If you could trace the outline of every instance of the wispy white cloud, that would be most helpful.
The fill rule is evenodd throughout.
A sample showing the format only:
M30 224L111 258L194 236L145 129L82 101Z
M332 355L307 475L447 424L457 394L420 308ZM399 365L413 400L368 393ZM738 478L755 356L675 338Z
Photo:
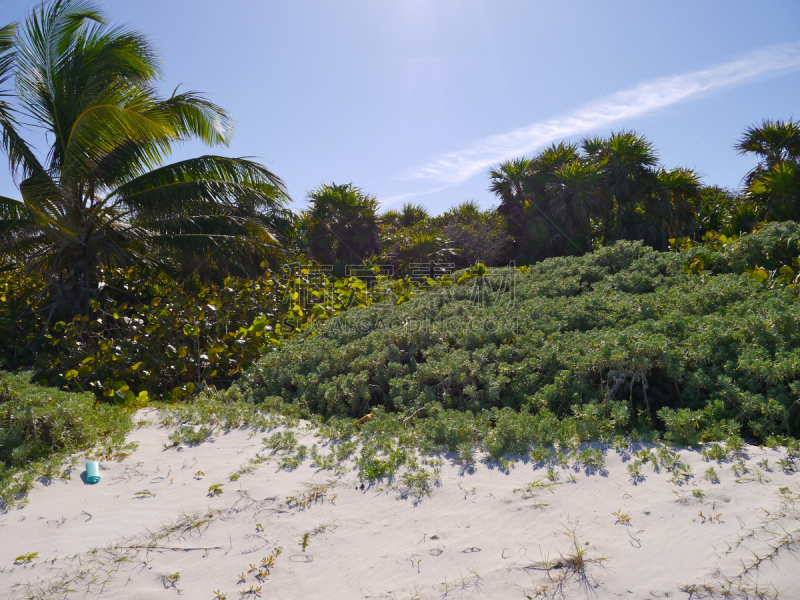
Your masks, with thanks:
M450 183L449 182L432 189L426 189L421 191L409 192L394 195L385 197L381 197L381 204L387 209L398 206L403 202L415 197L429 195L451 188L456 184Z
M509 158L527 154L556 140L584 133L684 101L717 88L739 84L763 75L776 74L800 67L800 42L764 47L739 59L704 70L673 76L654 79L599 99L568 114L538 122L512 131L478 140L459 150L439 156L424 164L406 171L401 179L433 181L448 187L459 184L478 174L483 174L490 167ZM418 192L412 195L426 194L430 192Z

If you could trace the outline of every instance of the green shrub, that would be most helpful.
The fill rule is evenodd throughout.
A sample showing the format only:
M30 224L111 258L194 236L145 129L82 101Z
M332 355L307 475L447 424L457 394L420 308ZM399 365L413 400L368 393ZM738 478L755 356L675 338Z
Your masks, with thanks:
M673 410L667 407L663 407L657 414L665 424L665 433L664 438L676 444L685 445L697 445L700 440L700 425L702 417L702 411L692 411L688 409L683 409Z
M20 277L19 271L0 272L0 336L16 342L1 350L5 367L34 366L36 379L55 387L88 390L121 404L157 398L177 400L192 396L204 388L226 388L261 354L279 346L283 340L352 306L365 306L383 298L412 298L413 287L408 280L384 281L385 286L371 287L356 277L332 280L297 264L293 270L252 280L226 279L222 287L179 285L165 278L132 269L112 269L102 272L109 293L91 302L92 313L59 320L43 281L34 277Z
M102 452L107 456L122 446L126 433L133 427L130 414L112 405L98 404L93 394L65 392L30 383L30 373L11 374L0 372L0 475L0 504L10 506L28 492L37 476L52 478L59 475L61 466L69 454L86 450L102 444Z
M386 411L411 412L430 405L477 414L488 408L520 410L568 421L574 438L583 441L634 432L638 437L655 428L666 432L667 439L685 444L724 439L740 433L762 439L772 435L800 435L799 381L800 327L796 296L789 286L767 286L737 269L750 260L770 261L753 249L771 253L797 224L771 224L736 241L707 249L708 266L700 271L682 268L698 253L695 246L679 252L655 252L637 242L621 242L586 256L553 258L522 269L492 269L488 275L456 276L460 284L416 295L412 301L398 306L383 303L347 311L258 360L237 385L243 396L256 403L267 397L279 397L312 413L358 417L380 406ZM438 422L441 413L427 411L442 430L438 438L451 449L472 435L467 424ZM487 441L494 455L513 437L537 442L547 432L519 430L506 434L506 423Z
M33 318L23 319L21 315L29 314L33 317L33 311L42 309L47 305L42 302L43 292L46 286L42 278L25 273L20 269L0 269L0 338L3 342L0 346L0 366L5 369L12 369L16 366L32 364L34 358L30 346L35 337Z

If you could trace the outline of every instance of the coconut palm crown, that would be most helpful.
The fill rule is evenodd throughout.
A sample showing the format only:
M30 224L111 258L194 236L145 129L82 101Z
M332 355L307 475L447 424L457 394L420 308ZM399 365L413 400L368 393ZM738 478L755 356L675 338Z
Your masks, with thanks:
M288 199L283 182L266 168L250 160L210 155L166 164L174 145L193 138L212 146L229 144L233 123L228 113L196 91L163 96L157 88L162 66L150 43L140 34L108 22L94 3L84 0L55 0L34 8L21 23L0 28L0 139L22 200L0 197L0 263L14 261L43 272L58 284L61 301L80 312L87 312L88 301L98 286L98 270L101 266L138 263L168 269L184 260L235 261L239 252L250 253L255 246L268 253L280 247L271 222L280 216ZM45 156L39 155L21 133L37 129L47 144Z

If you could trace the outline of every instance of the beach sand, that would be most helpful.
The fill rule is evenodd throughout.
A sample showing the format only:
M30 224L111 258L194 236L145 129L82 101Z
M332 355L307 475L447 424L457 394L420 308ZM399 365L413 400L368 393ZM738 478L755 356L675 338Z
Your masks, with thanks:
M776 462L784 456L780 451L748 446L744 460L749 472L736 476L728 462L705 461L697 449L679 449L680 459L691 467L693 476L676 485L670 472L644 465L640 481L634 481L627 469L631 455L606 447L606 466L601 470L556 467L558 479L550 481L546 468L521 459L507 472L495 463L478 462L468 470L449 453L428 458L441 459L439 483L418 498L398 481L362 486L351 461L343 474L315 468L308 457L296 470L279 470L277 457L255 465L249 460L270 455L261 441L268 433L244 429L221 433L201 445L165 449L170 430L153 424L139 427L128 436L140 447L121 461L102 462L101 481L93 486L82 481L83 461L69 479L35 486L27 506L0 513L0 596L7 598L248 598L313 599L552 598L769 598L800 599L800 474L781 471ZM300 426L299 442L329 452L326 442ZM703 473L711 466L719 473L719 484L703 480ZM229 476L248 463L254 468L232 482ZM144 411L137 417L155 419L155 413ZM219 495L208 489L222 483Z

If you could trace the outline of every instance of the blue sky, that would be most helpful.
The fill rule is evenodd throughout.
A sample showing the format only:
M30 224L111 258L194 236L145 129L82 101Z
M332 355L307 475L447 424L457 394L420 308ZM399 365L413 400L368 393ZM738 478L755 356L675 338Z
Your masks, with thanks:
M532 153L551 141L630 128L646 135L655 145L665 166L687 166L700 170L706 183L736 188L754 160L738 156L731 148L745 127L765 119L800 117L800 0L747 1L681 0L660 3L635 1L408 0L102 0L109 16L149 35L165 61L164 91L176 88L200 90L230 111L238 124L232 145L210 151L230 156L256 156L286 181L297 208L304 206L306 192L323 182L354 182L389 207L408 201L425 204L435 214L462 200L474 199L487 207L497 202L487 189L489 167L503 159ZM19 19L34 2L0 0L0 24ZM19 197L6 169L0 170L0 194ZM188 144L175 154L176 159L208 152L202 145Z

